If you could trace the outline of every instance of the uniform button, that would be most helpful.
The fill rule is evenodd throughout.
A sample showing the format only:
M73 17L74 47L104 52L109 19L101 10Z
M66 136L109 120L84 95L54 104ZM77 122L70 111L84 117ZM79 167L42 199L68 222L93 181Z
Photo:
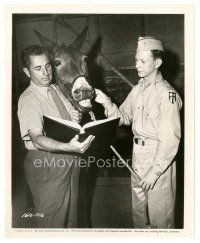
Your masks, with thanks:
M149 116L149 114L146 115Z
M137 109L140 109L140 107L137 107Z

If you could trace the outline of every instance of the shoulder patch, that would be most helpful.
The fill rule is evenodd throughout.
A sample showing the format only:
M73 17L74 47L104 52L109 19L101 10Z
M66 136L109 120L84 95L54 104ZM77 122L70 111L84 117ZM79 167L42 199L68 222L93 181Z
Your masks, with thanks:
M169 92L169 100L173 105L176 101L176 93L174 92Z

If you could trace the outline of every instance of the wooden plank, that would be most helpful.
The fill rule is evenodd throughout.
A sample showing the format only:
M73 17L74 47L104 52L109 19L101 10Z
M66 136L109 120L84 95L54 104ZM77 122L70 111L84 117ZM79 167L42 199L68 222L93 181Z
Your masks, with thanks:
M51 16L52 26L53 40L57 45L57 29L56 20L54 15Z
M46 17L45 15L35 14L14 14L14 23L16 24L29 23L36 22L47 21L51 21L51 15L47 14L46 13Z
M31 14L25 14L21 13L19 14L13 14L15 24L27 23L34 22L47 21L51 21L52 17L52 14L37 14L39 13ZM83 17L94 16L94 14L59 14L59 16L65 19L70 19ZM54 13L53 15L55 15Z
M102 53L103 56L112 63L114 67L119 70L120 67L134 66L135 64L135 52L128 52L124 53L116 53L108 54ZM103 66L105 70L111 69L113 69L106 65L106 64L104 60L102 58L102 66Z
M101 54L101 46L100 48L101 43L100 39L99 30L98 16L96 15L97 16L92 16L88 17L88 27L89 25L88 34L88 41L91 47L92 47L93 53L93 58L95 58L95 63L99 65L101 65L101 59L99 55Z

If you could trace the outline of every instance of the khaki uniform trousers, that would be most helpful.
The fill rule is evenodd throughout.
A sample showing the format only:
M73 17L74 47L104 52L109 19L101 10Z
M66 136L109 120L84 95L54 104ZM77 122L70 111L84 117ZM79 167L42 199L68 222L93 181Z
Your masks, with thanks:
M174 211L175 207L176 185L176 166L174 161L171 166L163 173L157 181L153 189L148 190L147 195L138 184L138 182L133 176L131 177L132 199L132 213L134 225L135 228L174 228ZM139 144L134 143L133 152L133 167L141 178L145 175L148 170L153 164L153 160L156 153L157 145L157 141L148 141L147 143L145 140L145 145Z

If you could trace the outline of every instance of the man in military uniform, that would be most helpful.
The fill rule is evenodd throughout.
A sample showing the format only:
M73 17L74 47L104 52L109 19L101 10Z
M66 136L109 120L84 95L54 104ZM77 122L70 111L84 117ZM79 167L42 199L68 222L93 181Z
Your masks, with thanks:
M174 216L176 189L176 165L173 160L177 152L181 136L180 121L180 111L182 104L181 98L178 94L162 76L159 69L163 61L164 51L162 42L152 37L139 37L135 59L135 64L139 77L141 78L120 107L118 108L101 90L96 90L96 101L104 105L106 117L115 116L120 118L120 124L128 125L132 123L132 129L134 136L134 140L132 160L132 164L133 168L142 180L138 182L136 178L132 175L131 181L132 193L132 209L134 225L135 228L174 228Z

